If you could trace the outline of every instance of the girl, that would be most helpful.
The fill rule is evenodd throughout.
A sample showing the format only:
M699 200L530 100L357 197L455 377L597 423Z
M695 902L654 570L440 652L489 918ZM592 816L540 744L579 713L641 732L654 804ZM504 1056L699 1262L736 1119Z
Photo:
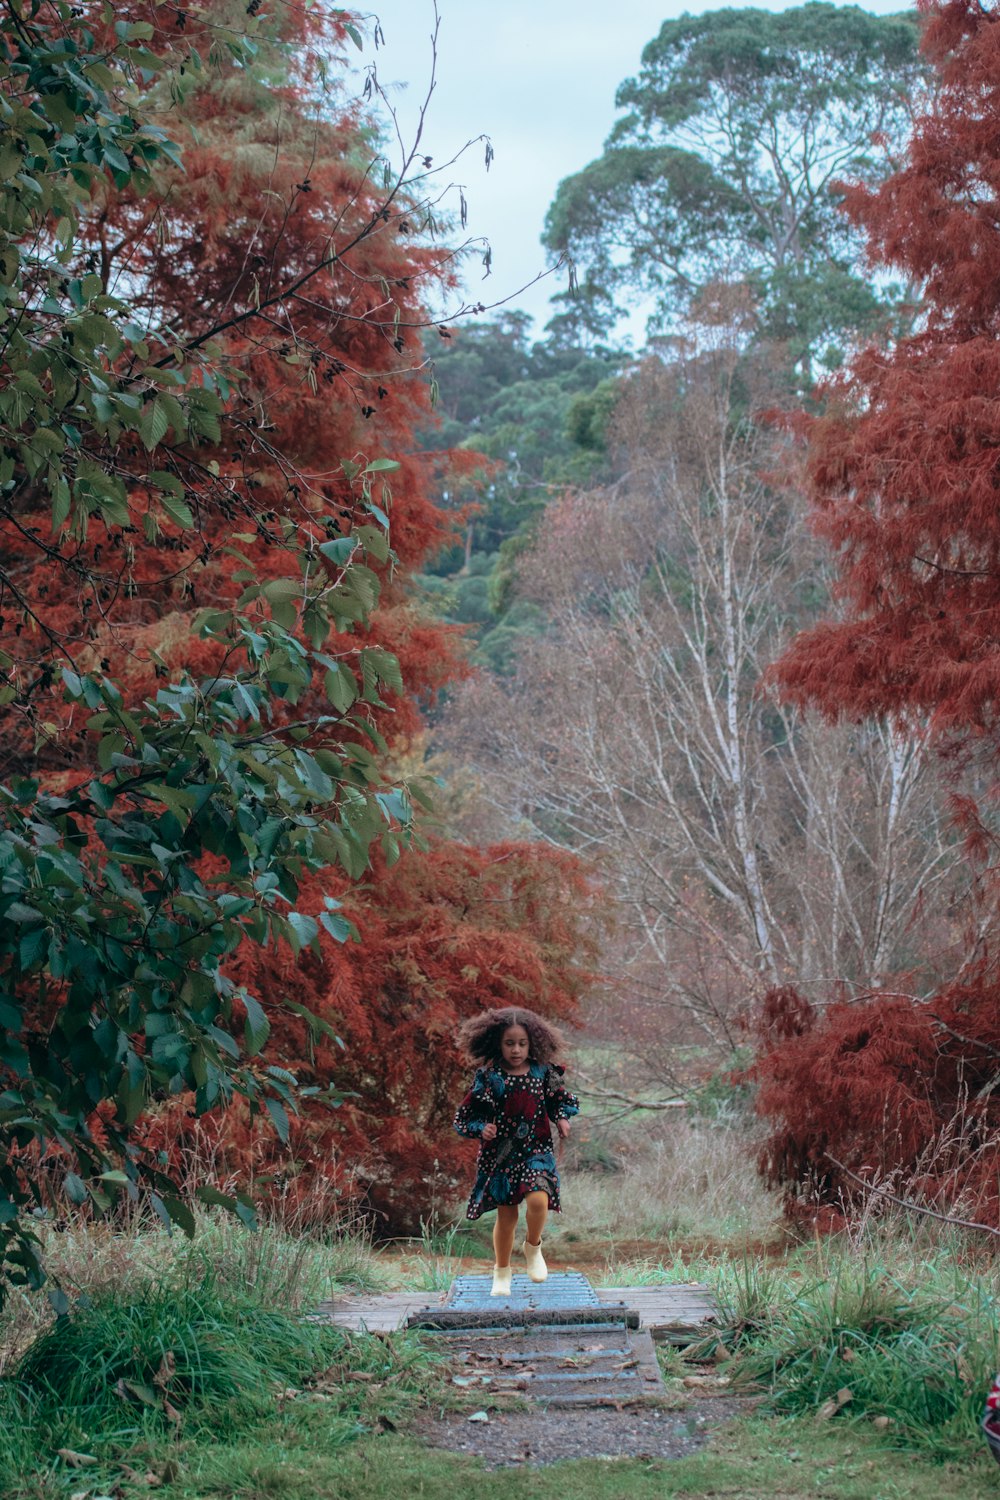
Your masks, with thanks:
M529 1010L512 1007L484 1012L461 1025L458 1038L472 1064L479 1064L471 1087L459 1107L454 1122L458 1134L481 1139L476 1178L466 1215L472 1220L495 1207L497 1215L493 1233L495 1260L491 1296L509 1296L511 1289L511 1261L520 1201L526 1203L526 1234L524 1252L531 1281L543 1282L548 1274L541 1250L541 1236L549 1209L560 1212L559 1185L549 1122L554 1122L561 1139L569 1135L569 1118L579 1112L578 1100L561 1086L562 1067L555 1062L565 1043L560 1031Z

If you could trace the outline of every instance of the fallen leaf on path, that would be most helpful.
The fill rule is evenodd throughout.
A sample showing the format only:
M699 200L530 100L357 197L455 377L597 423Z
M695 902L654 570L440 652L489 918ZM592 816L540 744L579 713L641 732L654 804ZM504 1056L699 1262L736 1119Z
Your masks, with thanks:
M181 1426L183 1419L181 1412L164 1396L162 1405L165 1417L177 1428Z
M467 1420L471 1422L481 1422L485 1423L489 1422L489 1417L486 1411L480 1411L470 1414Z
M157 1401L157 1396L152 1386L138 1382L132 1382L120 1377L115 1386L116 1393L124 1399L132 1398L145 1405L155 1405Z
M168 1350L164 1352L159 1368L153 1378L153 1385L165 1393L176 1373L176 1362L174 1353Z
M851 1388L843 1387L834 1396L827 1399L819 1408L816 1415L817 1420L828 1420L853 1400L853 1394Z

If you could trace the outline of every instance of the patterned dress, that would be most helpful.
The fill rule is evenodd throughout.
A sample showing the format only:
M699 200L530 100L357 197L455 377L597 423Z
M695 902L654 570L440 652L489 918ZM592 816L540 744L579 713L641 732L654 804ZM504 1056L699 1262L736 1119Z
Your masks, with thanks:
M550 1122L575 1116L579 1110L578 1099L561 1086L562 1067L530 1063L526 1075L509 1074L498 1065L477 1069L471 1088L459 1106L453 1126L460 1135L481 1139L484 1126L492 1121L498 1126L495 1139L481 1142L475 1182L466 1215L473 1220L500 1205L518 1205L530 1191L543 1190L548 1194L550 1210L560 1212L559 1181L553 1149Z

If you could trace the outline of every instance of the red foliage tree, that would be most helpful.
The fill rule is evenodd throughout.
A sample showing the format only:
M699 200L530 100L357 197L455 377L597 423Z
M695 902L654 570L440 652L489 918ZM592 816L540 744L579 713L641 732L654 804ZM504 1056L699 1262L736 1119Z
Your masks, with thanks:
M432 1204L452 1201L460 1172L469 1167L469 1143L458 1139L451 1126L465 1064L454 1042L459 1021L487 1007L521 1003L553 1017L573 1019L594 948L580 935L591 914L593 895L577 861L530 845L506 844L480 849L438 840L425 857L411 855L377 877L347 908L362 933L362 943L337 946L323 934L319 953L293 957L245 947L238 961L239 978L255 993L282 999L266 1007L273 1028L269 1049L306 1086L334 1086L345 1095L337 1109L315 1105L292 1120L290 1152L282 1152L271 1130L239 1108L199 1124L183 1101L162 1111L146 1133L147 1144L167 1150L182 1173L189 1155L211 1155L216 1171L240 1180L277 1175L281 1191L299 1204L330 1202L320 1183L398 1232L414 1232ZM314 880L301 907L318 914L329 887ZM289 1010L288 1001L322 1019L322 1030Z
M846 212L868 232L870 259L923 289L923 310L914 330L887 349L869 348L829 390L827 412L807 428L815 524L838 554L840 615L799 636L775 671L777 682L788 698L832 716L892 715L903 721L928 720L937 737L991 761L1000 744L1000 28L997 11L969 0L925 5L924 52L936 71L938 87L929 109L916 120L904 165L877 191L854 186L846 194ZM857 1176L870 1170L912 1174L927 1191L963 1193L981 1215L998 1210L995 1086L1000 1052L995 959L980 945L970 950L958 981L928 999L869 997L855 1005L838 1004L790 1037L765 1028L757 1067L762 1111L778 1122L764 1157L773 1176L794 1185L809 1177L825 1199L855 1195L859 1185L833 1165L834 1157ZM957 810L979 853L991 847L986 805L965 800ZM963 1151L947 1147L958 1131Z
M150 189L102 183L83 227L78 268L98 271L108 287L126 275L135 280L130 303L148 326L151 366L135 384L143 401L172 387L173 345L189 355L210 343L233 386L216 440L190 450L165 407L154 459L182 482L193 530L142 500L134 449L94 456L123 473L148 529L92 526L68 572L64 556L38 545L50 516L29 511L5 525L5 551L23 578L21 609L7 615L4 640L27 674L33 665L21 625L26 607L44 624L33 653L42 681L9 709L8 771L22 750L33 770L73 767L85 745L80 717L43 669L56 641L81 646L83 665L104 657L137 699L166 665L211 672L226 649L193 629L199 607L230 604L253 581L285 577L303 540L326 541L316 515L339 506L344 534L358 515L357 485L344 464L376 459L396 472L373 496L390 515L394 567L384 569L366 639L398 654L409 691L374 719L399 738L417 726L416 697L433 693L458 666L455 634L417 619L407 600L410 573L445 540L451 524L433 498L436 468L473 463L473 457L416 452L412 432L432 417L420 337L430 283L449 283L448 254L420 242L421 205L405 187L387 192L373 181L370 125L330 78L321 104L317 94L320 57L344 42L344 15L281 7L265 26L258 43L267 68L253 69L220 59L174 101L163 98L162 121L183 151L183 169L157 172ZM219 7L213 17L154 10L150 45L169 55L211 50L230 24L236 33L242 7ZM328 654L359 674L356 632L330 639Z
M887 995L852 1003L836 1002L820 1014L791 989L771 994L763 1002L758 1031L759 1056L749 1075L758 1081L757 1108L775 1124L761 1152L760 1165L768 1182L788 1188L788 1205L793 1214L812 1213L823 1204L844 1208L878 1183L948 1207L958 1204L977 1218L997 1212L997 1139L1000 1134L1000 1106L994 1086L1000 1065L1000 984L980 978L973 983L953 986L923 1004L906 995Z
M450 522L435 503L435 477L476 457L419 452L413 433L433 419L421 341L428 284L449 285L452 253L432 246L417 186L383 187L370 121L337 90L337 69L348 24L342 11L278 6L258 34L263 66L246 67L225 57L226 30L245 23L246 7L226 4L206 9L116 7L115 23L151 26L150 47L179 58L213 50L216 64L170 94L161 78L149 93L183 152L183 170L160 169L142 190L103 177L83 223L78 268L110 285L126 277L132 305L148 326L149 364L137 386L149 411L152 466L177 480L185 501L164 507L144 480L139 445L111 438L97 459L125 478L129 514L96 523L69 548L39 542L53 529L45 497L34 495L0 522L9 579L18 579L18 609L0 621L0 636L16 662L19 690L4 708L6 771L36 774L53 791L76 789L90 776L91 746L77 705L66 701L53 662L68 646L82 669L101 669L122 688L126 709L148 697L157 679L182 671L212 681L228 656L225 634L197 631L199 612L224 611L241 598L324 651L330 671L274 713L289 738L364 697L366 727L338 731L359 778L373 782L386 760L405 761L424 706L462 666L458 633L420 616L411 599L410 576L448 535ZM338 1110L306 1098L285 1142L266 1138L241 1106L214 1120L218 1170L238 1175L267 1166L304 1185L319 1175L377 1208L384 1222L412 1227L438 1185L452 1181L462 1154L449 1126L461 1067L450 1036L461 1017L487 1004L518 1001L569 1018L582 983L587 887L573 862L514 845L478 851L435 837L399 864L401 819L389 795L385 828L369 872L366 847L352 851L349 797L331 842L331 869L297 880L296 911L307 924L343 906L361 941L340 947L326 931L307 928L301 949L245 947L229 966L230 978L260 996L271 1031L264 1063L287 1070L318 1094L332 1088L345 1096ZM205 347L227 371L224 414L214 430L189 443L169 399L178 349L189 362ZM370 570L353 562L356 597L341 599L343 630L316 630L310 619L308 578L293 600L278 586L306 555L321 582L335 578L358 529L369 520ZM189 1097L180 1097L140 1124L142 1139L180 1163L198 1133ZM383 522L393 550L378 570ZM23 631L28 617L45 623L37 638ZM333 561L319 547L344 543Z
M1000 16L970 0L928 6L923 47L940 80L931 110L916 121L905 165L876 191L854 186L846 193L845 211L868 232L871 263L898 271L925 292L918 330L885 349L867 349L828 394L829 410L810 429L810 471L815 524L838 554L843 617L801 634L776 670L787 695L836 715L928 714L937 730L995 730L1000 683L1000 526L996 505L1000 472L1000 147Z

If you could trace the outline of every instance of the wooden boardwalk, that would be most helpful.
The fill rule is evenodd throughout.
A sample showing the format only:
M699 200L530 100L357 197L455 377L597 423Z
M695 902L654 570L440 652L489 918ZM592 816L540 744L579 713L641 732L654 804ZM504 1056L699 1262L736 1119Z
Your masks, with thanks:
M705 1335L716 1318L718 1309L710 1288L700 1283L671 1283L659 1285L615 1288L597 1288L597 1295L603 1306L621 1305L639 1313L639 1326L649 1330L655 1342L667 1342L682 1346L695 1342Z
M648 1330L655 1341L685 1345L702 1337L715 1317L717 1309L709 1287L696 1283L672 1283L661 1285L630 1287L594 1288L601 1307L635 1311L639 1316L639 1327ZM337 1326L357 1331L390 1332L405 1328L408 1319L426 1309L444 1308L448 1293L442 1293L405 1292L376 1295L346 1296L321 1304L316 1313Z
M325 1304L316 1312L341 1328L382 1334L411 1326L441 1346L465 1373L455 1381L468 1387L480 1383L495 1397L504 1392L519 1393L539 1407L658 1406L665 1398L665 1388L653 1340L681 1345L692 1344L707 1333L717 1310L708 1287L695 1283L596 1289L578 1272L555 1272L543 1283L532 1283L526 1275L515 1274L508 1297L492 1297L490 1273L457 1275L447 1293L402 1293L342 1298Z

